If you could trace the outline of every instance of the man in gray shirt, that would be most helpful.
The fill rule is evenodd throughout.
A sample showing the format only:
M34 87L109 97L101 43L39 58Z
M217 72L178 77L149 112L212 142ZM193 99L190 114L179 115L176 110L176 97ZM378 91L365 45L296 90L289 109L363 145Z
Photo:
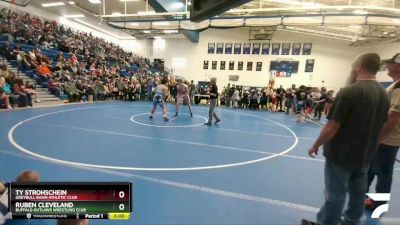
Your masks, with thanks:
M325 202L317 215L317 225L338 225L340 221L347 225L359 224L364 208L365 193L367 189L367 173L372 157L376 150L379 134L383 126L387 119L387 112L389 108L389 100L384 88L376 81L376 74L380 68L381 61L379 55L372 53L358 56L352 66L351 81L354 82L339 92L327 117L329 121L324 127L314 145L309 149L308 153L311 157L315 157L318 152L319 147L323 145L323 154L326 158L325 165ZM349 198L348 209L344 212L342 222L341 218L346 198L346 190L349 194ZM315 223L303 220L301 225L310 225Z

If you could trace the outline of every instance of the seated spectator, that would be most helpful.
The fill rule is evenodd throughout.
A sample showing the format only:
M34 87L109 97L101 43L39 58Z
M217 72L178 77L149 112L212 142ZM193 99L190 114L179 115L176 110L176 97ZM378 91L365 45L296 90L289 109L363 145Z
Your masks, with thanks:
M14 77L12 73L10 72L12 71L9 71L6 64L2 64L1 66L0 64L0 77L4 77L6 79L13 79Z
M104 88L102 82L100 80L96 80L94 86L94 100L97 101L105 100L106 94L104 90Z
M33 82L29 81L26 81L26 85L25 83L26 88L26 92L30 94L35 97L34 98L36 103L40 103L41 102L36 91L36 87L34 86L36 86Z
M36 68L36 66L32 61L29 55L22 51L19 54L19 59L18 59L20 63L22 71L34 69Z
M78 63L74 62L69 66L69 71L73 74L77 74L78 73L78 69L77 64Z
M2 87L0 87L0 108L3 108L12 109L12 108L9 101L9 96L6 94L5 93Z
M4 92L9 98L9 102L11 107L13 107L13 108L18 106L18 96L13 94L11 88L11 83L9 79L5 79L2 77L0 77L0 86Z
M40 64L37 68L37 71L39 75L43 81L47 81L51 76L52 78L52 74L51 71L45 62L42 62L41 65Z
M14 55L14 53L10 46L10 43L8 42L4 42L3 46L0 49L0 54L9 61L11 60L15 60L16 59L16 55Z
M74 102L78 101L80 97L80 93L76 86L74 82L70 81L67 81L64 85L64 89L65 95L66 93L70 102Z
M48 89L50 92L58 97L60 97L62 91L61 89L61 85L58 81L59 78L61 78L57 76L53 78L50 78L48 81Z
M73 64L77 64L78 62L78 60L75 54L72 54L71 57L70 61L72 65Z
M15 83L13 88L14 92L14 94L18 96L19 107L33 106L31 94L27 92L26 88L22 79L17 79L16 83Z

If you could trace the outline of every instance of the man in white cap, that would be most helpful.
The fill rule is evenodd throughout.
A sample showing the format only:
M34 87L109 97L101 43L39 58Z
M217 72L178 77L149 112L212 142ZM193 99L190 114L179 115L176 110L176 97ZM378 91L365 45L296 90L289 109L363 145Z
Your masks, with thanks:
M388 114L388 120L381 132L379 140L379 146L370 167L368 174L368 187L370 186L376 175L377 181L375 188L377 193L390 193L391 189L393 170L400 144L400 52L390 59L383 61L387 63L388 75L395 81L386 89L389 95L390 107ZM367 198L365 203L366 209L373 210L385 202L375 202L371 199Z

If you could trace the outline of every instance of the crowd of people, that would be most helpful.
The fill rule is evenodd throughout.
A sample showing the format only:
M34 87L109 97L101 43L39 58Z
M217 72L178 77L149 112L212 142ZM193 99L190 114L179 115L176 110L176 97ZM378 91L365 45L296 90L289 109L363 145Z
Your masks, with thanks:
M138 56L126 51L114 44L84 32L75 32L54 21L43 20L36 16L11 10L3 7L0 11L0 29L1 39L6 41L0 48L0 54L4 59L1 63L0 77L4 78L0 86L2 106L8 108L32 105L32 95L36 94L24 87L31 84L21 84L16 75L7 69L7 61L18 60L18 65L22 71L33 70L38 77L37 82L46 83L50 92L57 96L66 94L70 102L79 101L87 101L91 96L96 100L114 99L135 100L149 98L150 90L154 90L154 83L167 73L156 71L153 63L149 59ZM47 49L54 50L60 52L55 56L48 56L43 51ZM21 44L36 46L28 51L21 50ZM10 46L11 42L16 43L15 47ZM15 89L17 83L22 89ZM39 102L39 98L34 99Z
M285 112L288 114L291 112L303 116L307 119L311 119L311 114L314 113L313 119L320 120L323 114L327 115L332 105L334 98L334 90L327 91L325 87L320 88L316 87L312 88L301 85L298 89L294 83L290 88L284 89L281 84L278 89L271 86L266 87L260 90L255 88L244 91L242 86L237 86L228 84L227 86L223 88L221 95L221 104L238 109L236 108L253 109L263 109L275 112Z

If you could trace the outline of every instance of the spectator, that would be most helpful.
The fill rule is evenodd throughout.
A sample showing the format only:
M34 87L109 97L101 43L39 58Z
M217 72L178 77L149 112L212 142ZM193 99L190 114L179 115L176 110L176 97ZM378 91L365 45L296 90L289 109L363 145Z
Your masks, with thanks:
M10 106L9 96L6 94L5 93L2 87L0 87L0 108L3 108L12 109L11 104ZM1 82L0 84L1 86Z
M221 121L220 120L214 110L215 110L216 104L218 97L218 88L216 84L216 79L215 77L210 79L210 88L209 92L210 98L209 118L205 125L212 125L213 118L215 118L216 119L215 124L216 124Z
M281 84L278 90L277 88L276 100L277 102L277 108L279 105L279 111L282 112L283 112L282 106L283 108L283 102L284 98L285 90Z
M10 84L3 78L5 77L0 77L0 93L2 92L2 94L0 94L2 101L2 104L8 109L13 108L11 107L16 107L18 102L18 97L13 94L12 93Z
M60 97L62 92L60 83L58 81L59 77L53 77L55 78L50 78L48 81L48 90L53 94L58 97Z
M66 93L70 102L75 102L79 100L80 98L80 93L76 86L74 82L70 81L69 81L64 84L64 89L65 95Z
M368 174L368 186L369 188L376 175L377 179L377 182L375 187L376 193L390 193L392 183L393 169L400 144L400 54L396 54L392 59L386 60L388 67L388 74L394 81L387 89L390 99L390 108L388 114L388 121L382 129L379 140L379 146L376 154L371 164ZM385 202L375 202L370 199L366 199L366 209L373 210Z
M379 55L372 53L359 56L352 65L352 71L351 75L356 82L341 90L338 94L333 105L332 110L328 116L328 122L321 131L320 135L308 152L311 157L315 157L320 146L324 144L325 168L325 202L317 215L317 224L331 225L335 225L339 224L346 199L346 191L349 191L349 198L348 209L344 212L342 224L358 224L363 213L365 193L367 186L367 171L378 142L378 136L380 131L387 119L387 113L389 106L388 96L383 88L376 80L376 74L380 68L381 62ZM303 219L302 225L316 224Z
M238 104L240 101L241 100L239 94L240 96L239 90L237 87L233 93L232 98L233 99L231 99L233 103L233 108L237 109L238 108Z
M324 87L322 87L321 90L321 96L317 102L316 100L316 107L314 113L314 120L318 119L319 120L320 120L322 115L322 111L324 110L327 99L328 101L328 96L326 92L326 88Z
M42 81L47 81L51 76L52 78L52 74L51 71L45 62L43 62L38 66L37 67L37 71L39 75L40 76Z
M9 79L13 80L15 77L15 75L10 71L8 69L6 64L2 64L4 65L0 65L0 77L4 77L5 79Z
M134 82L135 88L135 93L134 91L135 96L135 100L140 100L141 86L139 82L140 81L135 80Z
M287 101L286 102L286 114L289 114L290 110L292 110L292 112L295 112L296 104L295 94L296 90L294 89L288 88L286 92L286 97ZM295 88L295 85L294 84L291 86Z
M31 94L27 90L22 79L17 79L15 83L13 88L14 94L18 96L18 101L19 107L33 106Z

